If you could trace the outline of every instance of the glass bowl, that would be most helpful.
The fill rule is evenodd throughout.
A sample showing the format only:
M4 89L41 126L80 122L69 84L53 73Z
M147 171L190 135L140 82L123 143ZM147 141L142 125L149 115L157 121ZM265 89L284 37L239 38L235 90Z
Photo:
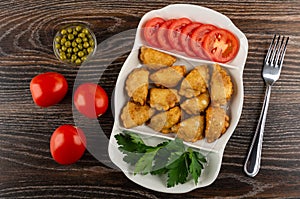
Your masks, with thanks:
M68 24L60 28L60 29L55 35L53 41L53 48L55 55L59 60L72 65L80 65L89 58L94 55L96 50L97 44L96 38L94 34L88 26L82 23L71 23L73 24Z

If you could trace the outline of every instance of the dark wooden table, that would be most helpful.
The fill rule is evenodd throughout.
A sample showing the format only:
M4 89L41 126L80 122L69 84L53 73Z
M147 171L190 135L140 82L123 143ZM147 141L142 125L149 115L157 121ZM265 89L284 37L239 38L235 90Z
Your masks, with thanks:
M72 67L61 63L55 58L52 48L53 35L64 22L86 22L95 33L98 43L121 32L136 28L143 14L153 9L161 8L172 3L185 3L185 1L109 1L63 1L27 1L0 1L0 14L0 198L121 198L240 198L244 197L251 198L300 198L300 124L299 120L300 100L300 0L273 0L250 1L246 0L192 1L188 3L207 7L227 15L247 37L249 42L249 52L244 71L244 85L245 93L243 111L240 121L224 152L224 157L221 170L217 179L212 185L181 195L169 195L148 190L128 180L120 170L113 169L108 166L107 156L103 155L103 160L99 161L87 151L79 162L69 166L58 165L51 157L49 150L49 140L53 131L62 124L74 124L72 109L72 89L79 67ZM248 178L243 171L243 163L254 132L261 109L265 89L261 74L262 62L269 44L274 34L282 34L290 37L281 77L273 89L266 125L263 150L261 172L254 178ZM30 81L35 75L50 71L55 71L64 74L70 87L68 94L61 103L46 109L41 109L33 103L29 88ZM114 61L105 71L99 82L107 91L110 98L118 75L128 51ZM113 115L110 108L99 120L108 140L113 124ZM102 70L100 66L91 70L86 76L92 79L97 78L95 71ZM134 37L127 37L128 45L132 44Z

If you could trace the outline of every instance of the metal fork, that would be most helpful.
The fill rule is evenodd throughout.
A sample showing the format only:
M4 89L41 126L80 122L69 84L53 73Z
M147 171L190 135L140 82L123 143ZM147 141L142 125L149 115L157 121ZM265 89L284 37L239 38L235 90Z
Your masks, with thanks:
M280 74L282 67L283 62L289 37L285 38L283 35L283 37L274 35L273 41L271 43L266 56L264 60L264 64L262 74L264 80L266 85L266 89L263 106L255 133L245 162L244 169L245 173L249 176L252 177L256 176L260 169L261 155L263 136L265 124L267 113L272 85L279 79Z

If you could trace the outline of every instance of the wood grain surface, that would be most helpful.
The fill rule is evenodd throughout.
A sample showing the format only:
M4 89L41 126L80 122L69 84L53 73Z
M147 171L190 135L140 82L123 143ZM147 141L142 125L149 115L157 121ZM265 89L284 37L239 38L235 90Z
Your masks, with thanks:
M240 30L244 32L249 42L249 52L244 71L244 104L241 119L225 150L221 170L217 179L212 185L185 194L171 195L148 190L128 180L119 169L110 168L106 150L96 158L87 151L79 162L69 166L59 165L52 160L49 150L49 140L53 131L62 124L74 124L72 105L72 91L79 67L66 65L57 60L52 49L52 42L55 33L63 24L73 22L85 22L93 30L99 43L119 33L136 28L141 18L146 12L175 3L187 3L183 1L124 1L115 1L111 0L101 1L88 0L76 1L20 0L16 1L0 1L0 198L245 198L300 198L300 124L299 120L300 100L300 0L213 0L189 1L189 3L207 7L227 15ZM261 74L263 58L274 34L281 34L290 37L281 77L272 90L270 105L266 125L262 156L262 166L259 174L254 178L247 177L243 171L243 164L255 129L262 105L265 89ZM39 108L33 103L29 88L30 81L35 75L53 70L66 76L69 86L69 92L61 103L46 109ZM116 52L117 58L106 69L104 66L107 60L99 60L99 66L87 68L82 77L97 81L99 72L104 73L99 81L111 97L119 72L128 54L135 35L129 34L121 40L111 40L105 47L110 48L122 43L124 51ZM108 139L113 125L113 115L110 109L98 119L105 134L104 139Z

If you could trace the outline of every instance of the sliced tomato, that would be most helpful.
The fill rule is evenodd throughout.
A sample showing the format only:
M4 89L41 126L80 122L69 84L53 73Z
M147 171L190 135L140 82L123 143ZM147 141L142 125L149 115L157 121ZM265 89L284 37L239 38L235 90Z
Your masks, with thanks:
M167 33L170 25L175 21L177 20L175 19L171 19L166 21L160 26L160 27L157 32L157 40L162 49L167 50L171 50L172 48L172 47L169 42L167 38Z
M159 17L155 17L147 21L143 28L143 32L144 38L148 44L149 44L154 47L160 47L158 42L157 39L156 35L157 31L161 25L165 22L165 20Z
M180 38L180 42L181 46L187 55L192 57L196 57L196 55L191 48L190 45L191 33L192 35L193 30L197 28L202 25L202 24L198 22L194 22L190 24L189 24L182 29Z
M203 42L203 47L206 52L210 58L214 61L224 63L228 62L235 58L238 52L239 48L239 42L235 35L228 31L224 29L216 29L207 34L207 35Z
M191 35L190 46L191 48L197 56L203 59L208 59L208 57L202 47L205 36L210 32L215 29L217 29L218 28L213 25L209 24L204 24L194 30Z
M168 39L171 46L176 50L181 51L183 50L181 46L179 38L180 38L181 32L183 28L193 22L190 19L186 18L179 18L179 19L175 21L169 26L168 35Z

